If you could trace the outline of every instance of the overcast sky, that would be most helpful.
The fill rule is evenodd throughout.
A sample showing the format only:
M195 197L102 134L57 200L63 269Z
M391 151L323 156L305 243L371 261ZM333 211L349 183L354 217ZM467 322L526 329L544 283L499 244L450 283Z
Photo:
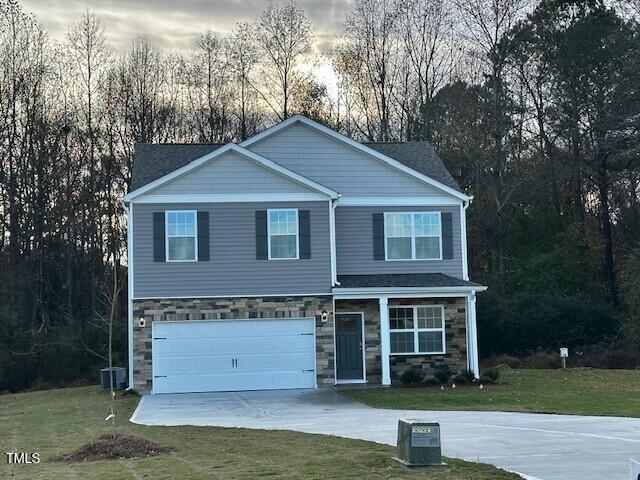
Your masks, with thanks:
M54 39L62 39L71 23L76 21L82 13L87 9L100 17L104 24L106 33L111 44L117 50L125 50L136 35L141 34L147 35L157 46L171 49L182 50L192 47L198 34L208 29L221 32L227 32L233 29L234 24L239 21L253 21L269 2L260 0L68 0L22 0L24 9L34 14ZM299 5L304 8L313 24L316 45L324 54L331 46L335 35L340 32L350 0L298 0Z

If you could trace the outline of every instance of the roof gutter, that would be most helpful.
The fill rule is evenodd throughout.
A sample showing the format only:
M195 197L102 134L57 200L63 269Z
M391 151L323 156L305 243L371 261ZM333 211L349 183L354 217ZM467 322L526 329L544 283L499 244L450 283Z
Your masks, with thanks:
M470 285L468 286L427 287L373 287L351 288L333 288L332 292L337 299L342 298L368 298L380 296L425 297L452 296L463 296L472 293L485 291L488 287L481 285Z

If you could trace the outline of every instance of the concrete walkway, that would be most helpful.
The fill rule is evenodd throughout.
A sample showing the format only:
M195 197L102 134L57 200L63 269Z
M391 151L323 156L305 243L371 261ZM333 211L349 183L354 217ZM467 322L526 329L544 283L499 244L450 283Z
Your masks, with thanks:
M554 480L628 480L630 458L640 458L640 419L492 412L409 411L373 409L347 399L330 389L225 393L172 394L143 397L131 419L133 423L169 426L188 425L290 430L360 439L395 445L398 418L419 418L441 423L443 455L492 464L524 475L531 479Z

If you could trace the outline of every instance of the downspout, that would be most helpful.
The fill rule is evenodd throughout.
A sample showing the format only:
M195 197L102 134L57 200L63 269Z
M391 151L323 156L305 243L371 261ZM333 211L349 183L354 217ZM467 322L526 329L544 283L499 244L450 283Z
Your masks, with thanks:
M329 201L330 245L331 269L331 281L332 287L339 286L340 284L337 280L337 270L336 247L335 220L335 210L339 196L337 198L333 198Z
M461 234L462 265L463 280L469 281L468 266L468 257L467 240L466 217L466 212L473 198L474 197L470 197L469 201L463 201L461 205L460 212Z
M133 352L133 270L132 252L133 248L132 244L133 232L132 220L133 210L133 204L127 205L127 202L122 202L126 213L127 221L127 259L128 297L127 301L128 309L128 382L127 392L133 390L133 361L134 357Z

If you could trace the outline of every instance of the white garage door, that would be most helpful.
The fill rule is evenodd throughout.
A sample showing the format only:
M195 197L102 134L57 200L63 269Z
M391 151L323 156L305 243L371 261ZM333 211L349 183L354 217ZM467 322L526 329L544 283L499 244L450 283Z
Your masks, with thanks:
M153 342L152 347L153 393L168 393L309 388L315 388L315 320L307 318L292 319L288 318L223 321L195 321L153 322Z

